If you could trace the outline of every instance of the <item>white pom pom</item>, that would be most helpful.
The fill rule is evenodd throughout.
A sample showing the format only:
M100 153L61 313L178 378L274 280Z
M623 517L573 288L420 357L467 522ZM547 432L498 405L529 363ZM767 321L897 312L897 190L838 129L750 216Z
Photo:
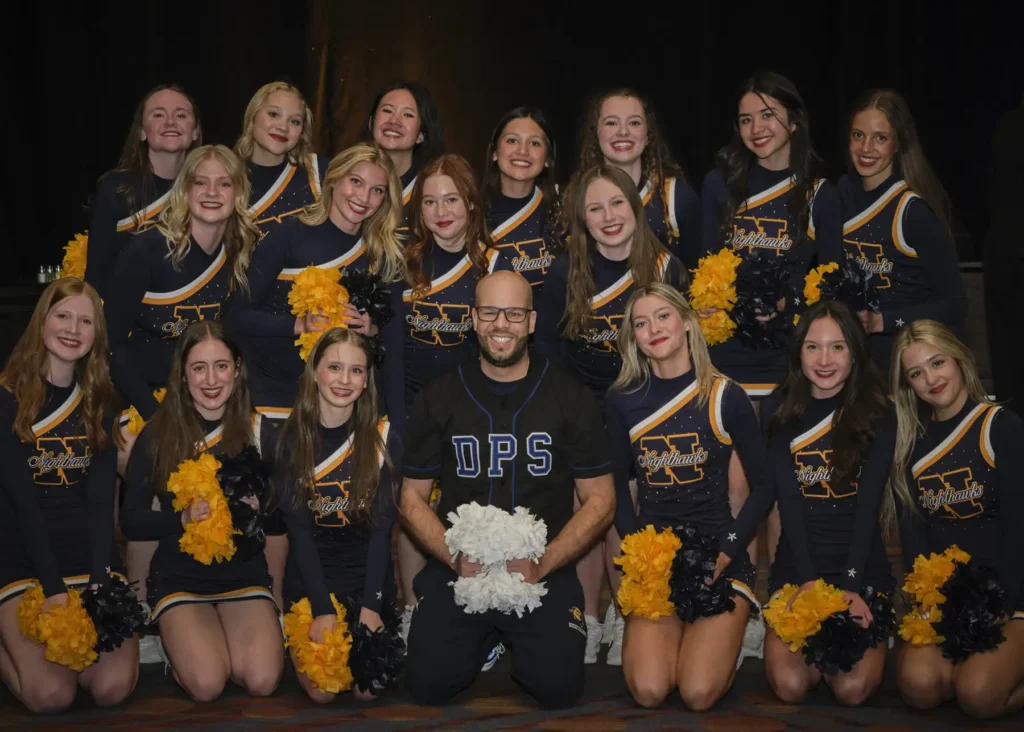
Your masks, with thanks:
M474 502L459 507L447 516L452 526L446 533L446 544L453 557L462 552L469 560L483 565L480 573L472 578L461 577L451 584L455 589L455 602L465 608L466 613L481 613L494 609L508 614L514 611L521 617L524 611L531 611L540 606L540 598L548 593L544 583L531 584L524 581L523 575L519 573L509 574L505 563L509 560L520 559L540 560L546 548L546 523L534 517L526 508L516 507L514 515L494 506L481 506Z

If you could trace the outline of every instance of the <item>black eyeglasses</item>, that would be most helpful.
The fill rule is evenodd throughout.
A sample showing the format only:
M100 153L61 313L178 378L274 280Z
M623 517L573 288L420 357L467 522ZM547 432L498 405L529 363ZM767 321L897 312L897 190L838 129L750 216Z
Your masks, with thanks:
M502 308L496 307L484 306L475 308L478 317L481 321L490 322L497 320L498 316L503 313L506 319L509 323L516 324L524 322L533 310L529 308L513 307Z

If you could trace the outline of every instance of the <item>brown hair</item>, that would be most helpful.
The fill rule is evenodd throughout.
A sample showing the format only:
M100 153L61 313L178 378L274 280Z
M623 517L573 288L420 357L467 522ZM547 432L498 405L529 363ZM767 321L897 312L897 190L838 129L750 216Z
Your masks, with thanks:
M430 287L430 275L424 270L424 263L434 243L432 233L428 230L421 214L424 184L431 176L449 176L466 205L468 221L463 246L471 261L476 278L488 273L488 263L486 251L493 246L485 224L485 208L471 167L463 157L453 154L443 154L427 163L418 174L410 205L410 228L413 232L413 243L405 249L407 272L406 280L416 295L425 291Z
M116 392L110 376L108 335L100 297L92 286L78 279L62 278L53 282L46 288L38 301L28 324L11 353L0 375L0 385L13 394L17 403L17 409L12 429L21 441L31 443L35 440L32 428L46 397L49 353L43 339L47 319L53 307L68 297L86 295L94 306L94 338L92 349L75 363L75 376L82 393L82 419L92 452L98 452L110 446L112 438L103 426L115 407ZM120 442L120 434L115 431L113 438L116 445Z

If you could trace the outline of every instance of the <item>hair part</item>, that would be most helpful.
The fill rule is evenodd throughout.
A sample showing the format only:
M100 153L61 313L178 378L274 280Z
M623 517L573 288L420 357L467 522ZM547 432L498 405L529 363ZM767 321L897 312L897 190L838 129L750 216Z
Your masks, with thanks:
M294 95L302 105L303 128L295 148L287 154L287 159L291 163L308 170L313 166L312 157L314 152L313 133L314 122L312 112L303 95L297 87L285 81L274 81L260 87L250 100L243 116L243 129L234 147L236 154L244 161L248 161L252 158L256 144L254 134L255 119L273 93L281 91Z

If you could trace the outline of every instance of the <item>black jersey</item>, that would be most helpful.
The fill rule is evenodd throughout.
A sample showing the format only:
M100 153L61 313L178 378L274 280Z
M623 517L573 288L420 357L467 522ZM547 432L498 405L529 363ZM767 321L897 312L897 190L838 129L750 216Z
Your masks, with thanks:
M100 178L92 208L89 227L85 281L93 285L102 299L107 298L113 286L111 280L119 256L127 247L137 231L160 214L169 197L173 181L151 175L151 189L145 192L141 190L136 191L136 210L131 210L126 195L119 190L127 183L129 173L111 171Z
M908 470L909 485L918 502L918 513L904 516L901 522L901 535L906 566L911 567L916 556L944 550L954 543L970 554L973 560L996 570L1008 593L1007 610L1024 610L1024 595L1021 591L1024 580L1024 498L1022 448L1024 444L1024 424L1016 414L999 406L979 403L969 400L956 416L944 421L924 420L925 433L915 443Z
M702 229L700 200L687 181L668 176L665 180L661 191L655 192L650 182L645 183L640 192L648 224L660 241L689 269L696 267L701 253Z
M500 395L492 391L478 361L468 362L427 385L419 394L410 412L406 433L405 477L416 479L440 478L442 492L437 515L447 524L448 513L469 502L498 506L510 512L521 505L546 522L550 542L571 518L573 510L573 480L611 474L612 468L601 418L592 395L568 373L541 356L531 353L528 372L511 393Z
M321 197L321 185L328 161L314 154L301 166L287 160L276 166L261 166L249 161L248 166L251 189L248 212L264 236L272 231L287 218L301 213Z
M111 370L115 385L146 421L151 418L158 404L152 394L154 390L165 386L177 340L192 322L220 319L222 305L228 294L231 266L222 243L209 255L193 241L177 269L168 258L168 243L163 234L154 228L137 236L121 256L111 282L112 286L104 308L108 324L112 355Z
M498 194L488 202L488 221L494 246L507 257L513 270L521 274L535 289L541 286L554 259L552 238L550 232L546 231L546 220L548 216L548 208L543 199L543 192L536 186L533 193L525 198L517 199Z
M7 585L17 580L38 579L47 597L65 592L64 577L89 575L94 582L100 581L111 564L118 564L113 535L114 488L116 455L113 445L97 453L90 443L83 421L83 393L78 383L68 387L47 386L45 400L32 427L33 443L23 443L12 431L18 405L12 393L0 387L0 419L8 428L0 437L0 458L4 467L0 480L0 603L4 598ZM112 416L104 428L112 428Z

